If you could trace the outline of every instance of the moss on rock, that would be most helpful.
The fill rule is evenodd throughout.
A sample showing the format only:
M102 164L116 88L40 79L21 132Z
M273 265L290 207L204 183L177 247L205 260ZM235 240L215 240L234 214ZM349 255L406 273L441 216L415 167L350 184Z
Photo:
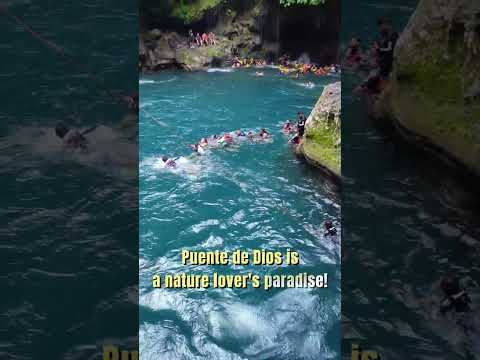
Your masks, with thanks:
M341 121L341 84L338 82L325 87L322 93L306 123L306 128L301 147L301 151L307 160L312 163L326 169L337 177L341 176L341 133L340 129Z
M466 0L457 1L421 0L415 13L400 38L395 51L395 62L390 84L387 88L388 96L381 97L381 101L387 102L387 113L404 128L418 137L422 142L440 150L478 175L480 175L480 120L479 113L480 77L480 37L478 33L480 18L474 14L480 13L480 4Z
M221 4L225 0L200 0L188 1L182 0L184 1L178 1L176 5L172 8L171 14L173 17L181 19L185 24L190 24L199 21L204 16L205 12Z

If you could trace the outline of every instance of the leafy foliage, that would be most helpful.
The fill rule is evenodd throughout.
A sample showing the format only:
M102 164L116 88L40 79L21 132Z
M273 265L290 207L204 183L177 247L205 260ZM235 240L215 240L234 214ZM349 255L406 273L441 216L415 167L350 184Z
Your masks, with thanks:
M206 11L218 5L225 0L203 0L185 1L183 0L176 3L173 9L171 14L175 17L179 18L183 20L185 24L189 24L194 22L200 20Z
M294 5L308 5L317 6L325 3L327 1L325 0L280 0L280 3L284 6L286 7Z

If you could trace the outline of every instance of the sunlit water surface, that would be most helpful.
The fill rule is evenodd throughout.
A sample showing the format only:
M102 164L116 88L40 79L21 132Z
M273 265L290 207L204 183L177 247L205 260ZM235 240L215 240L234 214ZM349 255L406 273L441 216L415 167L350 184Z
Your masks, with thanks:
M277 70L264 69L265 77L255 77L255 70L216 71L193 73L166 72L140 79L141 114L140 128L140 346L142 359L334 359L339 357L340 267L340 245L338 239L325 239L322 230L323 221L329 217L338 225L340 213L339 203L334 190L319 174L294 157L281 130L282 123L288 118L294 120L298 111L310 113L324 86L336 80L332 77L295 80L281 76ZM187 273L272 274L304 272L329 274L328 289L278 289L267 292L261 289L222 289L192 290L152 289L152 274ZM182 266L179 253L185 248L200 251L261 249L283 251L290 249L300 252L302 261L299 267L237 266ZM190 155L188 145L203 137L240 129L257 131L263 127L270 129L274 141L261 143L243 142L237 146L225 149L213 149L203 156L195 159L181 158L178 170L165 170L158 164L162 155L173 157Z

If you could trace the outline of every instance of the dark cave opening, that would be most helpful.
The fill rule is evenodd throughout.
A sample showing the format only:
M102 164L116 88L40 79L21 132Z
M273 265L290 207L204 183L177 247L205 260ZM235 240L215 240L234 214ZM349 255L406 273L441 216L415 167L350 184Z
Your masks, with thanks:
M296 59L303 54L307 54L311 61L322 64L338 63L339 36L340 30L340 2L336 0L332 0L321 6L300 6L284 8L281 7L277 8L277 24L273 20L272 23L277 26L277 38L279 45L279 54L288 53L292 59ZM273 25L271 30L275 30Z
M279 41L280 43L280 54L284 53L289 54L292 58L296 59L304 53L307 53L312 60L316 60L318 61L322 51L322 42L321 35L319 32L312 28L311 24L301 20L299 21L293 21L285 22L280 25Z

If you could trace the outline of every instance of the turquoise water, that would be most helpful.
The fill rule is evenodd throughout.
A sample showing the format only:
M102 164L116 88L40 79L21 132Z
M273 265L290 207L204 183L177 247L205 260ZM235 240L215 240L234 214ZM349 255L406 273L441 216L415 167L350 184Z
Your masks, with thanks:
M334 191L318 174L294 157L281 130L282 122L288 118L295 118L298 110L309 114L325 85L336 78L311 78L299 81L282 77L277 70L266 69L264 77L254 77L254 71L180 73L166 72L140 79L141 116L140 121L140 346L142 359L302 359L339 358L340 266L340 245L338 240L324 239L322 229L323 220L331 217L338 225L340 213L339 203ZM284 289L267 292L261 289L233 290L229 289L189 290L152 289L151 276L156 274L188 272L210 274L214 271L227 274L309 272L314 274L326 272L330 275L328 289ZM193 250L233 250L238 249L295 250L300 251L302 262L298 268L278 268L265 266L227 267L181 265L179 254L184 247ZM202 137L240 129L268 128L273 135L273 143L244 143L232 149L216 149L198 159L181 162L179 170L169 171L158 167L159 156L166 155L173 157L190 154L188 146Z
M346 316L344 339L362 343L364 347L378 349L387 359L472 359L474 353L479 354L479 332L468 337L457 321L463 321L460 316L442 318L438 313L438 306L443 297L438 288L438 282L444 274L454 274L465 279L480 279L478 244L480 239L479 212L476 196L435 159L425 156L377 128L367 116L365 103L359 97L352 95L352 89L362 80L358 75L344 73L342 77L342 105L344 112L342 127L342 169L346 179L342 199L343 242L342 283L342 315ZM362 1L344 0L343 4L342 23L344 45L352 35L359 35L367 46L376 36L376 19L380 16L390 16L399 31L405 25L416 6L416 1ZM468 287L474 304L474 309L478 309L479 297L478 284ZM345 341L345 358L349 358L350 343Z
M12 13L22 18L35 30L73 55L84 65L80 68L47 48L4 14L0 13L2 65L0 69L2 106L0 110L0 170L2 181L0 196L2 207L0 218L2 225L0 232L2 261L0 267L2 301L0 311L0 359L88 359L99 354L102 344L114 342L129 348L136 348L135 337L138 326L136 305L126 295L136 298L134 285L137 281L137 189L132 177L136 169L126 169L129 175L124 177L124 167L104 160L108 149L129 148L128 153L136 152L134 145L119 140L114 129L125 112L111 95L104 95L107 89L113 94L125 94L135 90L137 82L137 2L87 1L2 1ZM102 125L90 137L93 152L89 155L64 154L52 128L60 119L75 127ZM101 75L104 83L100 85L89 78L86 69Z

